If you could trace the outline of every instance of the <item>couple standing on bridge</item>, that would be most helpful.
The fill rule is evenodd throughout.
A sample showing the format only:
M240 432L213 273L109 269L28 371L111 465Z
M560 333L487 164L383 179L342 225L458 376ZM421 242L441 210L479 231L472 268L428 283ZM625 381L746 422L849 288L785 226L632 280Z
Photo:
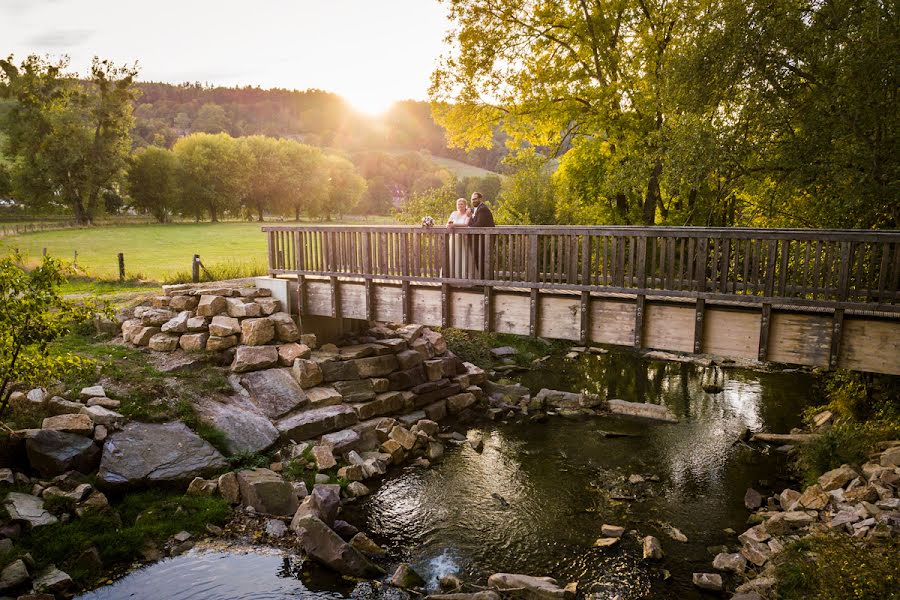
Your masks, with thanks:
M473 237L457 239L461 236L450 236L449 259L449 269L450 277L461 279L480 278L483 239ZM458 198L456 204L456 210L451 213L447 222L447 228L452 229L470 227L494 227L495 223L490 208L485 204L481 193L475 191L471 197L472 208L469 207L465 198Z

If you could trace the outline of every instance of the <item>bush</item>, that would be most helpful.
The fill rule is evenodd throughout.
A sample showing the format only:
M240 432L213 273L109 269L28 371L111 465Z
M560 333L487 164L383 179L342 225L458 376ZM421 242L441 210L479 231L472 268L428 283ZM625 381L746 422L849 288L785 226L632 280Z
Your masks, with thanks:
M814 484L819 476L825 472L839 467L843 464L862 464L868 460L868 455L874 450L877 442L895 438L900 432L895 425L874 421L865 423L847 422L839 423L815 440L801 446L798 463L806 485Z
M787 547L781 555L776 568L778 598L785 600L888 600L900 598L900 579L896 560L900 546L896 540L882 546L840 535L823 535L805 538Z

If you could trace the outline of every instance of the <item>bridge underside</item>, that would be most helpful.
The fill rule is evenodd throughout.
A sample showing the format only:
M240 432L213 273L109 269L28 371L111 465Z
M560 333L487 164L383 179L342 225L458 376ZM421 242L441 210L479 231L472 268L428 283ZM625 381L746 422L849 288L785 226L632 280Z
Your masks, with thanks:
M725 358L744 359L900 375L900 320L876 313L820 310L697 300L630 296L622 294L548 292L517 288L454 287L447 285L305 276L300 291L296 278L288 278L300 317L310 316L393 322L414 322L432 326L449 326L467 330L486 331L660 350L708 354Z

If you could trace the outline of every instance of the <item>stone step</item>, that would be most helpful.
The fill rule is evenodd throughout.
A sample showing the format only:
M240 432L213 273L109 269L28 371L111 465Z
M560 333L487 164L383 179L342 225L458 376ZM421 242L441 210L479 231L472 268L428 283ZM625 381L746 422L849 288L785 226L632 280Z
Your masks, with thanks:
M283 438L298 441L307 440L340 429L345 428L358 422L357 412L350 406L341 404L321 408L306 410L291 415L276 422L276 427Z

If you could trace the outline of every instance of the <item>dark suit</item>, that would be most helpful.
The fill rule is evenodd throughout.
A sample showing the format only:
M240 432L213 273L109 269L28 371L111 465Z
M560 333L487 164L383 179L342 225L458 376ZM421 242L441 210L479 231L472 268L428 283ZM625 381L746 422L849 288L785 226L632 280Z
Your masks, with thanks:
M470 220L468 227L495 227L493 216L491 211L486 204L482 202L479 206L476 207ZM474 258L475 268L475 273L472 275L477 279L482 278L485 271L482 262L482 245L485 240L479 239L483 236L472 236L470 242L472 245L472 254Z

